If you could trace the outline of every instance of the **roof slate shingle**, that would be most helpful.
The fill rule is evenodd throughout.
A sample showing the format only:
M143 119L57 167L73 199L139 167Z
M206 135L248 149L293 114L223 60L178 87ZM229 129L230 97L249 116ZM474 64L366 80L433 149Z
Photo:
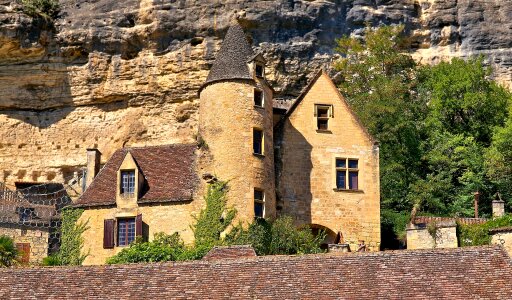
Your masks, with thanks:
M7 299L40 299L44 298L61 299L512 299L512 268L510 258L500 246L449 249L421 250L407 250L387 252L334 255L272 256L223 260L186 262L78 267L65 267L13 269L0 269L0 296Z
M198 147L194 144L177 144L171 145L135 148L124 148L115 152L102 169L91 184L74 205L79 207L112 205L116 203L117 181L117 172L123 161L127 153L130 152L137 164L145 180L138 203L170 202L179 201L191 201L193 192L197 181L197 176L195 170L195 149Z
M228 30L222 44L221 48L218 53L206 80L201 89L210 83L223 80L243 79L248 80L253 80L253 77L250 72L247 64L249 60L255 56L253 50L248 41L242 28L238 22L234 22Z

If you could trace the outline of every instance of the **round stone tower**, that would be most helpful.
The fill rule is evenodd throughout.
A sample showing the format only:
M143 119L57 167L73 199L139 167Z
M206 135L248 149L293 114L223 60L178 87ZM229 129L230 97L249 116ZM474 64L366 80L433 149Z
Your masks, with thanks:
M229 29L205 82L199 90L200 100L199 135L209 159L201 167L202 171L214 175L220 180L229 181L228 204L236 208L238 220L250 223L256 217L271 218L275 216L275 179L274 174L272 90L265 80L265 61L262 56L254 53L240 25L235 21Z

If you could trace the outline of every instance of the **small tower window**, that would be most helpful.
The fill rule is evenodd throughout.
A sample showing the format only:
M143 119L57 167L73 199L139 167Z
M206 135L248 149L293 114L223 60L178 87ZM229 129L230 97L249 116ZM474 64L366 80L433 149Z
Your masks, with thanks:
M253 128L253 153L258 155L262 155L264 154L263 145L263 137L264 139L263 131L255 128L254 130Z
M120 191L121 195L128 196L133 196L133 195L135 191L135 171L133 170L128 170L126 171L121 171L121 182Z
M263 107L263 92L259 90L254 90L254 105L259 107Z
M333 117L332 110L332 106L330 105L315 105L315 116L317 120L317 130L320 131L328 131L329 129L329 119Z
M254 214L255 218L264 218L265 209L264 208L265 196L263 191L261 190L255 189L254 192Z
M258 77L262 77L260 78L264 77L264 69L263 65L259 64L256 64L255 67L255 75Z

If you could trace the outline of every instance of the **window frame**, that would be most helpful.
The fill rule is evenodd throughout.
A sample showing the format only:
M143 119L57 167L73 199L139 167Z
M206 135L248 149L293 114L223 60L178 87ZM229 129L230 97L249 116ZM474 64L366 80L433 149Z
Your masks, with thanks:
M254 73L256 77L260 78L264 78L265 76L265 68L263 64L255 62L254 67ZM258 67L262 68L261 69L261 75L258 71Z
M334 164L334 182L335 190L340 191L362 191L360 184L360 164L359 158L349 157L335 157ZM351 188L350 183L350 172L357 172L357 188ZM346 187L342 188L338 186L338 172L344 172L345 176L345 186ZM350 161L357 161L357 168L350 168ZM341 160L345 162L344 167L338 167L338 161Z
M120 170L119 194L123 197L133 197L135 194L137 189L136 185L136 177L135 170L131 169L126 169L128 170ZM128 192L124 191L125 190L124 185L124 180L123 176L124 174L128 174L129 175L127 183L128 188ZM132 184L133 182L133 190L134 191L130 192L130 179L133 179Z
M264 219L265 217L265 200L266 196L264 190L259 188L254 188L253 194L254 212L254 218L257 219ZM261 216L257 216L256 213L256 204L260 204L262 207L262 214ZM256 196L256 192L261 192L262 196L262 199L257 199Z
M313 104L315 105L314 110L314 116L316 120L316 128L317 132L331 132L329 126L329 120L333 118L334 118L333 109L333 105L331 104ZM327 116L320 116L319 111L321 109L327 109ZM326 121L326 128L320 128L319 124L320 122L321 121Z
M255 107L259 108L263 108L265 104L264 94L262 90L260 89L255 88L254 90L253 97L253 102ZM256 101L256 94L259 93L261 97L260 102L260 104L257 104Z
M117 247L127 247L135 240L137 236L137 231L136 233L137 227L137 222L136 217L123 217L121 218L117 218L115 224L116 222L116 230L115 228L116 237L115 239L116 243L115 243ZM125 243L123 244L120 243L120 236L121 224L128 224L123 226L125 226ZM128 221L133 221L133 238L131 242L130 241L129 242L130 238L128 227L129 225Z
M253 127L253 136L252 134L253 140L253 155L260 156L264 156L265 154L265 135L263 130L255 127L254 129ZM261 133L261 137L259 141L260 145L260 151L259 153L255 151L256 145L255 134L256 132L260 132Z

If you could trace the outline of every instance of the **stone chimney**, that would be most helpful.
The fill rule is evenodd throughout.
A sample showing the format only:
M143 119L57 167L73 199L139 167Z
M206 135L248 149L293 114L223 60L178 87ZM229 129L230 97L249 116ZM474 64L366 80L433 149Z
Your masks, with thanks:
M478 191L477 190L474 194L474 212L475 216L473 217L478 218L478 207L480 195L480 192Z
M92 182L95 177L98 173L100 168L101 152L97 149L91 148L93 149L87 149L87 161L86 172L85 185L84 192Z
M505 203L501 198L499 193L498 193L496 199L492 201L492 214L494 218L496 218L501 217L505 215Z

